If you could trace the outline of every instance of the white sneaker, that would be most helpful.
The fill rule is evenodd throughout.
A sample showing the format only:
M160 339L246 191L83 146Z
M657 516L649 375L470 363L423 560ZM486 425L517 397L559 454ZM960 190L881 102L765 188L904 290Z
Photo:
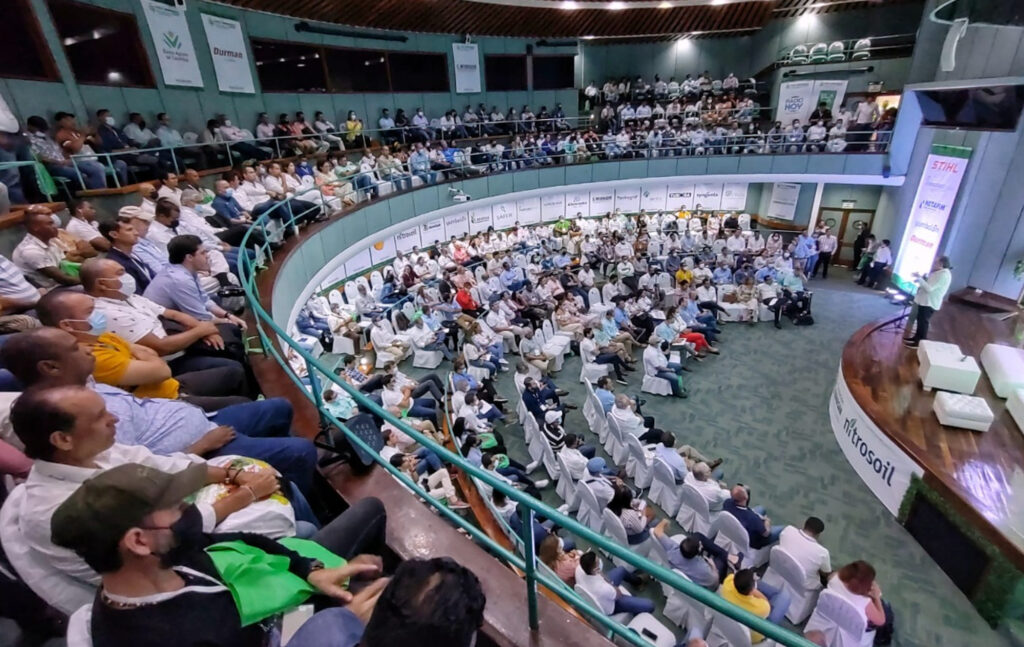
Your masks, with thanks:
M547 479L543 479L534 482L535 485L538 489L546 487L550 485L550 481Z
M557 508L557 511L562 514L568 514L569 512L569 504L563 504Z
M525 473L529 474L533 472L540 466L541 462L539 461L535 461L530 463L526 466Z
M499 359L499 363L503 365L508 365L509 363L507 359L501 358L503 359Z

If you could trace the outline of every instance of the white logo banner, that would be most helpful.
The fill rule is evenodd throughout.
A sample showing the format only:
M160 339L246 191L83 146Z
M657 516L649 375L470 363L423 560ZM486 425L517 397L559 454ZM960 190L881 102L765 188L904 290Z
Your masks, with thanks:
M388 261L394 258L396 249L394 237L386 237L388 238L374 242L369 249L371 260L374 265Z
M517 219L516 204L511 202L507 202L491 206L491 210L493 225L496 230L508 229L514 226ZM519 220L522 220L520 216Z
M420 238L424 246L432 245L436 242L442 242L446 239L444 221L443 219L436 219L421 225L421 229Z
M724 186L720 204L720 209L730 211L741 211L745 210L748 187L748 183L725 183Z
M721 209L721 202L723 185L719 183L696 183L694 194L694 206L704 211Z
M450 239L452 236L461 237L468 233L469 229L469 225L468 214L464 212L462 213L446 216L444 219L445 237Z
M570 193L565 195L565 213L569 218L586 217L590 217L590 197L588 193Z
M667 189L666 185L657 185L649 187L645 187L641 193L640 204L640 208L651 212L662 211L666 209Z
M554 195L546 195L541 198L541 217L544 222L551 222L556 221L567 215L566 212L565 202L566 198L565 194L558 194Z
M492 216L490 207L483 207L469 210L469 227L470 233L474 234L485 231L492 226Z
M667 186L666 205L666 210L674 211L685 210L691 210L694 206L694 184L671 184Z
M453 59L456 87L456 93L478 93L482 91L481 82L481 76L478 45L471 43L453 43Z
M142 4L158 59L165 85L194 87L203 88L202 77L187 22L184 9L171 6L151 0L142 0Z
M781 83L775 121L781 121L784 126L790 125L793 119L798 119L804 124L813 109L814 96L814 81L793 81Z
M792 221L794 218L801 185L796 183L774 183L773 185L766 216L774 219Z
M857 404L847 386L840 368L829 406L830 422L837 441L847 460L867 486L894 516L898 514L900 505L909 486L912 475L921 475L921 468L876 426Z
M600 190L595 190L590 192L590 215L593 217L604 217L613 211L614 203L614 193L612 189L604 189Z
M405 253L411 252L414 247L419 247L421 244L420 231L419 227L413 227L397 233L395 236L395 246L396 250Z
M519 223L524 226L541 223L541 198L535 197L517 200L515 204L515 209Z
M251 67L240 22L205 14L201 14L213 63L217 78L219 91L255 94L255 87Z
M373 263L369 249L357 253L345 263L345 270L347 275L350 276L361 274L371 267Z
M641 191L640 187L629 187L627 188L616 188L615 193L614 208L620 210L624 213L637 213L640 209L640 195Z

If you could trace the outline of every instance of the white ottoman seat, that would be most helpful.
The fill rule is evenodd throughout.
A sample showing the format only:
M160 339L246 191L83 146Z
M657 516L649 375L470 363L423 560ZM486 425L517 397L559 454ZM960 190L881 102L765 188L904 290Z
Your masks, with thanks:
M948 426L963 428L978 431L987 431L994 420L994 416L986 401L982 398L963 394L946 392L938 392L934 398L933 408L941 424Z
M1024 389L1019 388L1014 390L1010 395L1006 404L1007 410L1022 432L1024 432Z
M917 352L920 365L919 374L924 390L938 389L963 393L972 394L981 375L980 369L974 358L965 355L957 345L948 343L924 340L920 344Z
M1024 388L1024 350L999 344L990 343L985 346L981 354L981 362L986 371L996 393L1001 398L1007 398L1016 388Z

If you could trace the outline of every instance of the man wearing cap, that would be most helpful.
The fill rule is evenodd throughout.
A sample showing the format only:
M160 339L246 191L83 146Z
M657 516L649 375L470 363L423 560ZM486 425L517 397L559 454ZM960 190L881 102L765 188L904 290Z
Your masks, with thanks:
M26 456L35 460L26 481L19 531L34 553L58 570L73 578L93 584L99 583L96 573L78 557L53 545L50 536L50 515L86 480L107 470L129 463L139 463L150 468L171 471L194 469L203 476L197 490L207 484L229 482L239 487L213 504L196 504L203 531L210 531L230 515L278 491L278 480L272 471L249 472L212 466L195 454L156 455L141 445L118 444L115 439L117 419L107 409L101 396L86 387L65 386L50 389L30 388L16 400L11 410L11 422L14 432L25 447Z
M95 360L88 350L80 347L73 335L55 328L41 328L10 336L0 350L0 360L28 388L51 388L61 386L87 386L101 395L116 418L118 440L125 444L142 444L158 455L185 452L209 455L241 455L266 461L305 492L311 491L317 455L315 447L308 439L289 437L293 409L286 399L276 398L230 406L208 415L200 408L182 401L157 398L138 398L121 389L91 381ZM226 427L231 430L218 435L210 433Z
M205 467L191 467L172 474L137 464L125 464L87 480L52 516L52 541L75 552L103 577L91 610L89 633L96 647L138 645L140 640L153 647L176 647L184 643L212 647L262 647L279 631L273 611L262 611L262 621L242 625L239 603L244 597L245 573L217 566L218 556L205 551L212 544L232 541L287 560L287 571L266 572L262 586L294 587L293 576L308 583L316 592L347 603L347 607L329 609L315 615L306 631L301 627L289 643L306 646L334 645L344 647L355 645L387 580L380 578L355 595L345 589L350 578L375 578L381 573L381 561L370 555L356 555L365 543L357 533L334 553L350 561L339 567L327 568L317 560L306 558L269 538L245 533L203 534L194 506L182 508L182 500L205 484ZM233 592L225 584L235 584Z
M599 457L593 457L587 463L588 476L582 479L592 490L599 505L603 510L614 496L616 487L624 484L616 471L607 467L606 459Z

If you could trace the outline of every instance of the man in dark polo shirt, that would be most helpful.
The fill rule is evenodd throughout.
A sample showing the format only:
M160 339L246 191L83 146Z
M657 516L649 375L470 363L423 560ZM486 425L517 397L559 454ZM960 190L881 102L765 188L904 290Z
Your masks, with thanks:
M731 491L731 498L723 503L723 511L730 513L736 518L748 533L751 549L763 548L777 542L784 526L773 528L771 522L762 506L748 507L749 499L749 493L746 487L741 485L735 485Z

